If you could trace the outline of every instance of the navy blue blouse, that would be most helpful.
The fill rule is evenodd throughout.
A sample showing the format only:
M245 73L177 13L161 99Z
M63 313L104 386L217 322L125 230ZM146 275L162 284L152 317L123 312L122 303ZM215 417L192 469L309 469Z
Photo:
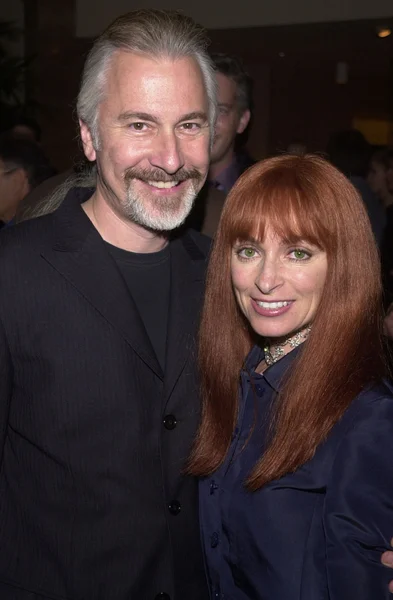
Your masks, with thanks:
M202 540L212 599L218 600L379 600L391 598L387 586L393 574L380 563L381 553L390 548L389 541L393 534L393 389L386 383L363 392L353 402L341 420L334 427L326 442L319 446L314 458L295 472L270 483L256 492L249 492L243 484L262 452L267 433L271 406L283 375L298 351L293 351L258 376L254 370L263 357L261 349L255 346L247 360L246 369L241 375L241 398L238 423L228 455L223 466L211 476L200 480L200 512Z

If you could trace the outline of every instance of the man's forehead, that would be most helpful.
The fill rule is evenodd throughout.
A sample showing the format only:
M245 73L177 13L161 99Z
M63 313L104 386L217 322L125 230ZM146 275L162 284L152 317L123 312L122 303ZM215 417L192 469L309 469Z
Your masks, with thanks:
M179 70L178 66L182 66L182 75L203 77L199 66L196 60L192 57L188 56L175 58L168 56L155 57L123 50L117 50L113 55L107 69L107 77L121 77L131 72L134 77L155 76L159 77L164 74L175 75Z
M237 89L237 85L235 81L229 77L217 71L216 75L218 86L218 100L219 104L224 104L233 105L236 101Z
M190 57L184 57L180 59L165 58L155 58L124 51L118 51L114 57L107 74L107 87L103 103L113 116L120 117L129 113L149 113L154 116L177 113L183 114L208 112L208 100L206 88L200 68L194 59Z

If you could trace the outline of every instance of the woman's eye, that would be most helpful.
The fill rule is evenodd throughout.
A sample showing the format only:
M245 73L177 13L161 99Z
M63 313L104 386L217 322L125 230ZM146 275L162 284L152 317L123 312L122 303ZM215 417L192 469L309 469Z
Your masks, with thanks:
M256 253L255 249L250 247L245 247L247 248L243 248L238 251L238 255L243 258L252 258L254 257Z
M291 255L292 253L294 259L297 260L304 260L310 258L310 254L304 250L298 249L296 249L291 252Z

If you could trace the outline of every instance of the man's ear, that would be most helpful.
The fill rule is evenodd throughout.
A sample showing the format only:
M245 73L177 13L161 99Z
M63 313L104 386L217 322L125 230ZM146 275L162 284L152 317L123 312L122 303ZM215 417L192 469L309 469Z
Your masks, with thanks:
M96 151L94 147L93 139L89 127L81 120L79 120L80 129L80 133L82 141L85 156L88 160L92 162L96 160Z
M243 112L243 113L239 121L239 123L237 129L237 134L240 134L244 132L248 125L250 120L251 114L249 109L248 109Z

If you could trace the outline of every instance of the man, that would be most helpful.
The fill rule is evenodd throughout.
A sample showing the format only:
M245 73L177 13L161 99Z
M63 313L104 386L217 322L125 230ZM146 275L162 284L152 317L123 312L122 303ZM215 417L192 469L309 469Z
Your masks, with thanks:
M214 142L212 150L208 179L210 183L227 194L242 172L255 162L246 153L236 151L236 145L240 135L244 133L249 124L251 115L251 82L240 61L237 57L232 56L221 53L215 53L211 55L215 66L218 86L218 111Z
M32 190L42 182L51 176L54 172L40 147L33 141L18 139L14 139L5 135L0 141L0 220L4 225L12 221L22 201L29 193Z
M215 66L218 89L218 111L213 148L212 149L208 180L199 197L189 221L190 225L208 235L213 237L219 220L226 196L240 175L255 162L243 151L237 148L238 140L248 127L251 116L251 81L238 57L220 53L212 53L211 57Z
M198 389L194 365L194 340L201 300L209 242L197 233L170 235L183 222L207 176L215 110L215 74L207 54L204 32L184 15L143 9L120 17L98 38L86 62L77 107L85 156L98 167L95 187L72 188L57 212L14 226L0 235L0 459L0 599L5 600L181 600L205 600L208 596L199 541L196 480L182 475L198 420Z

